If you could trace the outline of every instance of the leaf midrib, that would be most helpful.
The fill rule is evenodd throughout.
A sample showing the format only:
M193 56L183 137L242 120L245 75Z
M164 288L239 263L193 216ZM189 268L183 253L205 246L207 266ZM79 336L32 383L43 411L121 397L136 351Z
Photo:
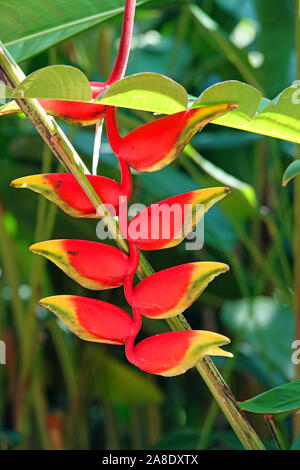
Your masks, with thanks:
M69 22L70 23L65 23L55 27L49 28L39 32L11 41L4 43L7 47L11 46L30 40L49 34L74 26L81 24L87 23L94 20L99 19L102 17L110 17L122 12L124 8L118 8L110 11L110 13L105 12L87 17L82 18L78 20Z
M65 29L82 24L91 22L95 20L99 20L102 18L109 18L123 12L124 7L120 7L104 12L89 16L55 26L26 36L24 36L15 40L9 41L4 44L8 47L13 46L18 44L50 34ZM137 6L141 5L148 2L150 0L141 0L137 2Z

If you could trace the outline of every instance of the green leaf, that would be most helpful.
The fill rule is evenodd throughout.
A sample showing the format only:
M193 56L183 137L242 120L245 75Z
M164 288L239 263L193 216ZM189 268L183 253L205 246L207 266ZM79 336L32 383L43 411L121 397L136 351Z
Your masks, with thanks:
M223 116L214 120L213 123L277 138L294 142L300 143L300 117L299 94L299 85L294 85L286 89L274 100L270 102L262 97L258 90L244 83L237 81L226 81L212 86L204 91L200 97L193 105L192 107L228 102L230 96L230 102L238 104L238 108Z
M291 179L300 174L300 160L295 160L297 161L293 161L287 168L284 173L282 183L283 186L286 186Z
M141 73L126 77L112 85L106 92L103 98L98 101L102 104L141 110L166 114L170 114L182 111L187 110L188 98L186 90L180 85L174 81L162 75L155 73Z
M239 128L241 129L248 125L252 118L258 110L262 97L259 91L255 88L242 82L234 80L230 80L216 84L206 89L193 104L192 107L195 107L228 102L229 101L238 105L238 108L232 110L224 116L213 121L214 123L230 127Z
M58 65L53 65L38 70L27 76L15 90L13 94L13 98L40 98L79 101L91 101L92 97L91 87L87 78L80 70L72 66Z
M28 58L68 38L104 21L123 12L124 8L124 0L46 0L41 1L37 0L28 0L24 1L16 0L1 0L1 7L2 13L0 19L1 40L9 50L17 62ZM137 5L151 2L150 0L138 0Z
M251 399L239 403L243 410L256 413L268 413L272 414L284 412L300 408L300 379L284 384L269 390Z

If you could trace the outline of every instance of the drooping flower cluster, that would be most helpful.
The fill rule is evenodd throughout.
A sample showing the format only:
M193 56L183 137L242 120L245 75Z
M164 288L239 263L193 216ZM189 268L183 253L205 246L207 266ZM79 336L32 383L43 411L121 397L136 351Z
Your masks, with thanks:
M224 335L206 331L175 331L156 335L135 344L136 337L140 330L143 316L155 319L170 318L181 313L194 302L213 278L228 269L227 265L215 262L195 262L169 268L149 276L134 287L133 282L139 263L139 250L156 250L174 246L182 241L186 235L186 221L191 232L208 209L228 193L228 188L218 187L194 191L176 196L147 207L128 223L127 239L129 247L129 255L114 247L102 243L82 240L54 240L37 243L31 246L31 251L44 256L53 262L75 281L88 289L101 290L124 286L125 296L133 311L133 318L121 309L107 302L79 296L63 295L44 298L39 303L53 312L67 325L72 332L84 340L114 344L125 345L126 357L130 362L146 372L167 376L181 374L193 366L205 355L232 356L219 347L230 342ZM102 201L118 213L120 200L130 198L132 189L131 167L140 171L157 171L172 162L197 131L203 128L205 124L232 108L231 104L222 104L188 110L161 118L138 128L122 138L118 132L115 108L111 107L102 110L102 116L106 113L106 125L109 142L120 163L121 180L119 184L105 177L93 175L87 177ZM74 217L95 218L99 217L95 209L71 173L56 173L29 176L12 181L12 186L28 188L42 195L59 206L66 213ZM167 236L163 230L163 212L159 210L162 206L171 208L174 204L182 209L180 217L170 217ZM69 117L78 122L82 117L70 105ZM90 123L94 118L86 111L85 120ZM203 209L200 213L195 209L200 203ZM155 234L150 228L156 223ZM140 231L130 230L139 225ZM68 113L64 107L64 116ZM158 211L153 211L155 205Z

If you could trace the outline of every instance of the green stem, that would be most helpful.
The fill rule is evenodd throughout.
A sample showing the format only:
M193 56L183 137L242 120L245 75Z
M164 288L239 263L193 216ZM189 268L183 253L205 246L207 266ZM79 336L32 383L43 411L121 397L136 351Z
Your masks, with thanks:
M271 434L275 442L278 449L281 450L287 450L287 447L284 439L276 421L273 415L271 414L264 414L264 416Z
M37 101L32 99L17 99L17 103L59 160L74 176L96 209L100 207L105 217L105 223L119 246L128 253L128 245L126 240L121 236L117 222L110 214L84 174L84 167L76 151L53 119L47 115ZM264 449L262 442L250 425L234 397L210 358L204 358L197 366L198 370L242 443L246 449L260 450ZM14 88L24 79L24 74L0 42L0 72L7 86ZM191 328L183 315L167 320L173 330L185 330ZM153 271L142 255L138 273L141 278L151 275Z

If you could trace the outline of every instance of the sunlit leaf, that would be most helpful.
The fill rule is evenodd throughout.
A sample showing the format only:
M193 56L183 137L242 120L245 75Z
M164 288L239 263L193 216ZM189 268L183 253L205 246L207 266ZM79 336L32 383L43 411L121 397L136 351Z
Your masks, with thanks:
M187 93L182 86L170 79L162 75L155 73L143 73L129 76L115 83L106 91L104 97L100 100L100 104L157 112L165 114L171 114L183 111L187 108L188 100Z
M80 70L72 66L60 65L51 65L38 70L27 76L14 91L13 98L39 98L61 100L84 101L91 101L92 97L91 87L87 78Z
M192 106L207 105L227 102L229 98L238 105L237 109L212 121L213 123L281 139L288 140L293 142L300 143L300 112L299 101L300 89L299 85L293 85L286 89L273 101L263 100L260 92L251 86L244 83L232 80L216 84L205 90Z

